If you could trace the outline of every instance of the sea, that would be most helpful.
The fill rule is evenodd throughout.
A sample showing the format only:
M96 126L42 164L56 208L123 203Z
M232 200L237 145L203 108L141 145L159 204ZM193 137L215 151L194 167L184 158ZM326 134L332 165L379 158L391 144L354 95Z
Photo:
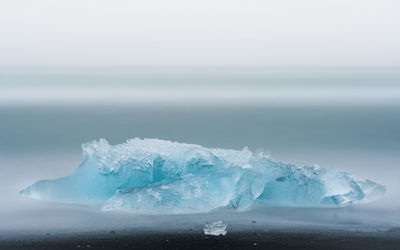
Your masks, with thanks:
M387 230L400 225L400 68L294 68L198 67L88 67L28 68L0 68L0 237L51 232L70 232L104 230L119 228L134 228L138 231L175 228L185 229L198 226L212 219L224 219L234 230L257 219L259 227L291 227L295 226L360 230ZM102 138L115 145L135 137L154 138L201 145L207 147L240 150L247 146L253 152L264 152L277 161L338 169L385 185L387 190L384 197L370 204L344 208L320 210L314 208L286 209L262 208L237 216L225 211L219 211L205 215L158 217L128 213L106 212L78 205L69 205L33 200L19 195L19 191L40 179L52 179L69 175L82 161L81 144Z

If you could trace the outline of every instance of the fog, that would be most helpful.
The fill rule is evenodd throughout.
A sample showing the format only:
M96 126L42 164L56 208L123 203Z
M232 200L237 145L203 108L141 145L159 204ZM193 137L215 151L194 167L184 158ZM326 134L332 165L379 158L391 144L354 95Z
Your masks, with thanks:
M182 215L155 215L137 214L133 212L104 212L98 209L84 206L64 204L33 200L18 195L17 192L38 179L47 178L54 178L66 175L79 163L80 157L74 154L68 156L64 154L23 156L19 153L17 157L3 157L0 163L2 167L2 185L1 189L2 205L0 209L0 231L2 239L26 237L44 237L49 233L59 235L75 233L91 232L108 234L111 229L120 233L132 233L142 234L154 232L202 232L202 228L207 222L221 220L228 225L228 232L232 232L244 230L253 231L259 230L308 231L312 230L329 231L338 231L336 230L375 232L384 231L400 226L398 194L398 184L393 183L398 173L398 168L390 169L393 178L381 179L388 182L388 196L372 204L338 208L256 207L243 212L221 209L204 214ZM366 165L350 166L345 164L364 163L375 157L387 158L383 166L398 165L398 159L390 159L382 155L373 155L361 160L352 161L348 159L341 159L336 164L342 169L350 170L353 166L353 173L357 169L367 175L379 180L379 170L374 168L376 161ZM319 162L324 163L323 158L313 157ZM340 154L334 153L329 156L340 156ZM381 174L381 177L388 177L388 174ZM382 167L385 171L390 170L386 167ZM12 168L8 170L3 167Z
M48 232L69 233L88 231L131 230L138 232L157 230L200 231L205 222L222 220L228 224L228 231L284 229L296 228L326 230L383 231L399 226L400 126L400 2L392 0L334 0L210 1L152 0L148 1L106 0L0 0L0 236L43 235ZM132 137L157 138L218 148L241 149L246 145L255 152L263 151L275 160L290 163L318 164L322 167L339 169L386 185L387 194L372 204L329 209L264 207L240 213L222 210L196 215L152 216L118 212L104 212L96 208L32 200L19 195L19 191L38 180L66 176L79 166L81 159L80 144L103 137L113 144L121 143Z
M222 220L228 224L228 230L287 230L295 228L302 230L361 230L374 232L399 226L400 190L398 179L400 172L399 143L399 116L398 106L331 106L325 107L311 106L214 106L210 107L194 106L153 105L69 106L5 106L0 108L1 123L0 128L0 195L2 199L0 210L0 230L3 236L15 237L19 235L44 235L48 233L63 233L120 230L132 230L137 233L157 230L166 231L174 230L181 231L195 230L201 232L201 227L208 221ZM105 138L113 144L120 143L137 136L143 138L158 138L212 147L240 149L247 145L255 152L263 151L276 160L289 163L316 164L325 168L333 168L352 173L357 177L368 178L386 186L387 192L384 197L371 204L329 209L307 208L283 208L266 207L247 212L221 211L197 215L151 216L125 212L104 212L97 208L32 200L19 195L19 191L40 179L52 179L68 175L81 163L80 144L94 139ZM258 221L256 225L250 224L254 220Z
M0 106L81 105L172 105L179 106L183 103L198 106L257 106L262 105L285 106L344 106L348 105L357 106L391 106L400 104L400 68L316 68L212 67L72 67L68 68L60 67L41 67L37 68L0 68Z
M166 66L202 65L207 66L319 66L400 66L400 49L399 18L400 2L392 0L333 0L323 1L313 0L297 1L293 0L251 1L238 0L230 1L190 1L174 0L170 1L154 0L146 1L64 0L55 2L50 0L2 0L0 11L0 66L10 67L17 66L151 66L159 65Z

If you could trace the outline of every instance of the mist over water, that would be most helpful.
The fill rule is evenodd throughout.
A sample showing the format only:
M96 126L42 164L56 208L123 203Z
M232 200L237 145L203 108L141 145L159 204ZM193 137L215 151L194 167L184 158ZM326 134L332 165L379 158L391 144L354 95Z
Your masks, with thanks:
M228 106L252 106L256 105L293 106L303 105L314 106L365 106L400 105L400 88L398 84L400 73L398 68L282 68L178 67L108 67L98 68L88 67L86 68L0 68L0 102L1 106L78 105L162 105L166 104L180 106L184 105L207 106L223 105Z
M267 225L315 224L321 226L331 224L343 229L353 222L354 228L382 228L395 226L400 205L399 180L400 170L400 72L396 69L313 70L289 69L282 70L240 69L137 69L26 69L0 70L0 195L2 199L0 209L0 231L63 230L67 231L107 229L117 227L133 227L140 231L140 224L150 230L158 225L151 216L143 217L120 213L106 213L80 206L58 204L31 200L20 196L17 192L40 179L51 179L67 175L77 167L81 160L80 144L96 139L105 138L112 144L121 143L132 137L163 139L203 145L207 147L241 149L246 145L253 151L263 150L275 160L294 163L317 164L322 167L339 169L386 185L387 193L384 198L366 206L334 210L286 210L280 213L272 208L245 213L239 221L227 213L218 211L205 216L180 217L175 227L188 228L190 224L198 225L211 218L223 218L232 224L242 225L254 218ZM172 226L177 217L160 217L165 224Z

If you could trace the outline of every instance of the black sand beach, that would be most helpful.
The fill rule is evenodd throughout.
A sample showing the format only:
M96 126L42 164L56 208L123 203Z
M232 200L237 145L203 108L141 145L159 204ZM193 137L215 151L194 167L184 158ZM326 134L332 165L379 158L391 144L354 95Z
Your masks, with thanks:
M353 250L358 249L362 250L375 249L400 249L400 229L394 228L384 232L367 233L363 232L309 232L301 231L295 232L273 231L233 232L223 236L209 236L197 231L185 232L164 233L158 232L134 233L126 231L113 231L98 233L94 233L59 235L55 235L47 234L41 237L17 239L0 240L0 249L4 250L15 249L33 249L37 250L42 249L154 249L268 249L349 249Z

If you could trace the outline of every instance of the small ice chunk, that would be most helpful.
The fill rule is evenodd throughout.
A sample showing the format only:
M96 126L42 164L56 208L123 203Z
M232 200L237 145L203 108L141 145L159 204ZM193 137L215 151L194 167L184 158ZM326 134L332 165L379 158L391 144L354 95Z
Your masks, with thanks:
M212 236L226 235L227 231L227 225L225 224L221 221L215 221L217 222L208 223L205 225L203 230L204 230L205 235L214 235Z

